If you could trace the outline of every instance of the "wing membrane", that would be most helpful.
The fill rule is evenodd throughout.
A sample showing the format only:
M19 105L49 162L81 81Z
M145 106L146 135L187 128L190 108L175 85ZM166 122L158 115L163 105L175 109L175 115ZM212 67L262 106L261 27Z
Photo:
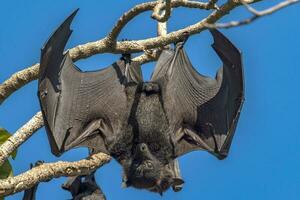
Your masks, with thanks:
M101 70L93 72L81 72L74 64L68 53L63 54L64 48L71 33L70 26L72 20L77 12L75 12L60 26L50 38L42 50L40 71L39 78L39 87L38 94L51 147L53 154L58 155L73 147L84 145L93 148L97 148L105 152L102 130L110 134L117 130L126 112L127 101L126 94L124 89L127 82L132 80L141 79L140 66L132 61L129 65L125 60L121 59L115 63ZM125 69L131 73L125 77ZM93 132L92 128L99 129L98 132Z

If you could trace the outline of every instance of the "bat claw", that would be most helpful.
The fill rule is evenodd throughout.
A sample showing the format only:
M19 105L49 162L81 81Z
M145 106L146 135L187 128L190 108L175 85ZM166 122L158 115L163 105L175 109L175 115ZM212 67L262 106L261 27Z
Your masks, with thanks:
M126 38L124 38L120 40L123 42L128 41L132 41Z

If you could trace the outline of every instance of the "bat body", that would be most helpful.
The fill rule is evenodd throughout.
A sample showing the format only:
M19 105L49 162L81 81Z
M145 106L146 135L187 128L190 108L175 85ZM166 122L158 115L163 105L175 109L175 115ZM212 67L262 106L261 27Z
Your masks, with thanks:
M223 62L223 67L218 71L215 80L200 74L193 68L183 48L183 42L177 43L175 49L164 50L160 56L150 81L145 83L142 77L141 66L125 56L111 65L101 70L92 72L82 72L74 64L68 52L64 53L64 48L71 33L70 25L75 13L73 13L54 33L47 42L42 50L38 94L48 136L53 154L58 155L74 147L87 146L95 152L103 152L111 155L124 167L123 181L125 186L131 186L161 193L170 187L177 188L183 184L175 158L194 150L206 150L222 160L227 156L238 119L244 97L243 75L241 59L241 54L226 37L216 30L211 30L214 40L213 47Z

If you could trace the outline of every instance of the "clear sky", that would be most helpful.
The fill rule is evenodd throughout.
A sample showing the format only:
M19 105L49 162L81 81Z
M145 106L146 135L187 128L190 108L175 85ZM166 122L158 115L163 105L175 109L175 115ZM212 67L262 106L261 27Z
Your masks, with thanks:
M222 31L243 53L246 93L246 99L228 159L220 161L208 153L199 151L187 154L179 159L183 177L185 181L184 188L181 192L175 193L170 189L162 198L157 194L135 189L121 189L121 167L114 161L98 170L96 177L106 195L108 200L131 199L141 199L145 200L166 199L174 200L185 199L225 200L282 199L294 200L299 199L300 171L300 159L299 106L300 42L299 38L300 32L299 20L300 4L283 10L273 15L261 19L250 25ZM133 6L144 1L131 0L127 1L88 1L46 0L42 1L32 0L23 1L9 0L2 0L0 6L0 82L2 82L15 72L40 61L40 49L51 33L75 8L80 8L72 26L74 31L68 43L67 48L102 38L110 31L118 17ZM37 97L37 82L34 81L12 95L0 108L0 125L13 133L36 113L40 110ZM44 128L42 128L20 147L16 160L12 162L15 174L19 174L29 169L29 164L39 160L50 162L61 160L75 161L85 157L88 152L84 149L76 149L68 152L59 158L52 156ZM213 76L221 63L210 46L212 39L207 31L190 38L185 46L192 62L200 73ZM150 18L150 11L131 21L122 32L119 38L138 39L156 36L156 22ZM181 8L173 10L169 26L169 31L176 30L196 22L204 16L208 11L196 10L189 10ZM37 194L37 200L68 199L72 196L60 188L60 186L66 178L59 178L47 183L40 184ZM105 54L94 56L76 63L84 70L99 69L99 66L106 66L118 59L120 55ZM232 12L230 17L225 17L224 21L243 18L249 16L242 8ZM149 79L154 63L143 65L144 78ZM22 192L6 199L13 200L22 198ZM266 7L267 3L261 3L256 7L261 8ZM265 2L280 2L278 0Z

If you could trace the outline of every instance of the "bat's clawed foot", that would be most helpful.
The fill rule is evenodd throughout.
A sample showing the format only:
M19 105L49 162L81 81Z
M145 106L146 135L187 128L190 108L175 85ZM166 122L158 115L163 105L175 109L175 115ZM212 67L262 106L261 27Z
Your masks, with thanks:
M123 53L121 59L128 63L132 62L131 61L131 54L129 53ZM126 38L120 40L123 42L125 42L132 41Z
M183 48L184 44L185 44L189 37L189 32L185 31L184 33L183 31L182 38L179 42L175 43L175 46L178 48Z
M120 40L123 42L126 41L132 41L126 38L124 38Z
M30 164L30 168L36 167L41 165L45 163L45 161L39 160L35 162L35 164L30 163L32 164Z

